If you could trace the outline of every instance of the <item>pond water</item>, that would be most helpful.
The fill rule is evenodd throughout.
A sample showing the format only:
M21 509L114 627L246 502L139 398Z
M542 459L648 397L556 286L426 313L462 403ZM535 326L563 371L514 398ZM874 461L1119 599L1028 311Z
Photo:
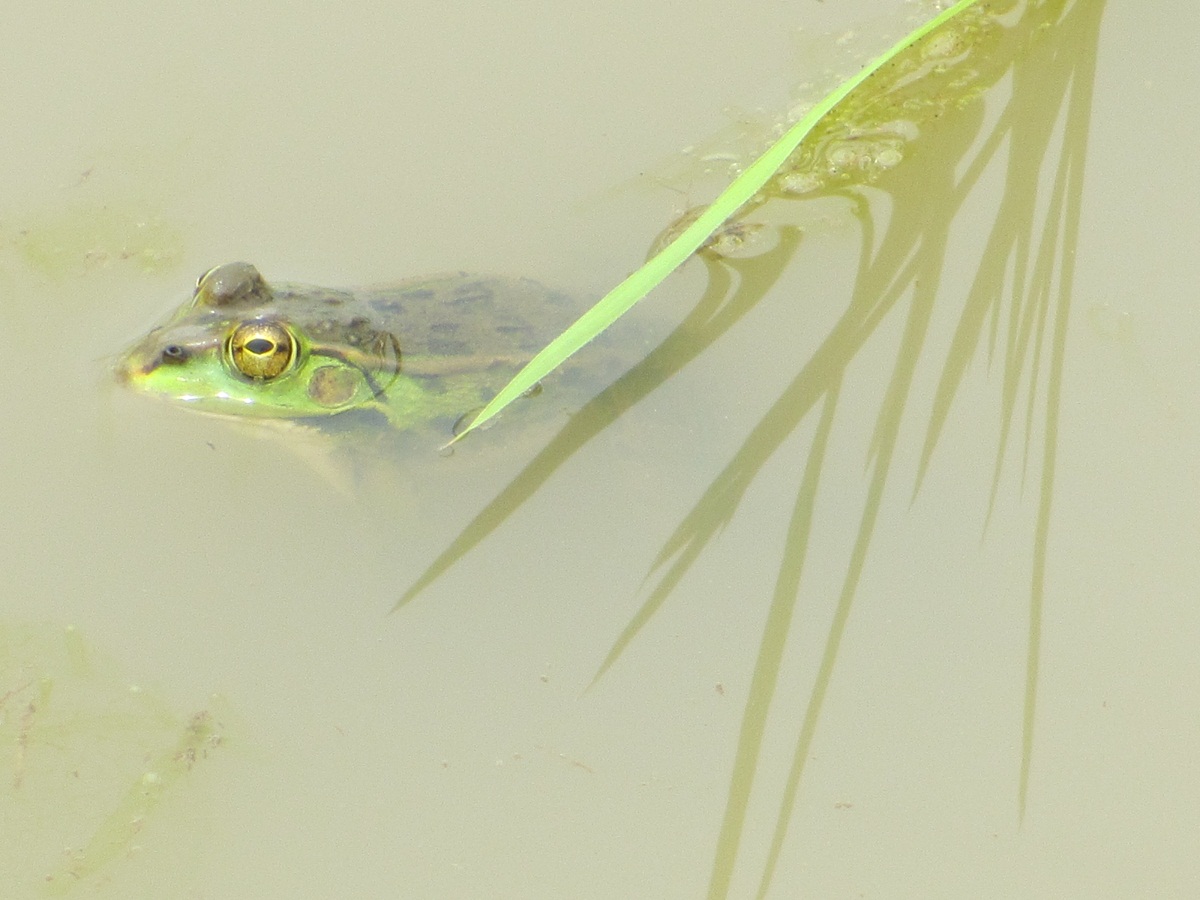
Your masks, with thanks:
M1192 837L1200 828L1199 605L1200 378L1195 270L1197 171L1185 162L1197 125L1187 110L1198 11L1151 19L1091 0L1067 3L981 101L933 113L874 185L773 200L755 211L772 236L752 257L690 262L633 314L642 341L626 373L583 408L540 395L552 413L522 429L518 412L444 457L431 450L346 471L281 439L117 391L107 373L115 354L186 297L198 273L226 260L250 259L271 279L354 286L444 270L515 273L596 298L639 264L654 236L762 145L779 117L930 14L912 3L693 3L685 20L674 7L621 0L552 9L529 4L212 2L177 8L127 0L97 8L21 1L0 38L9 73L0 110L0 348L11 375L0 400L0 588L0 874L8 897L935 897L1188 896L1200 886Z

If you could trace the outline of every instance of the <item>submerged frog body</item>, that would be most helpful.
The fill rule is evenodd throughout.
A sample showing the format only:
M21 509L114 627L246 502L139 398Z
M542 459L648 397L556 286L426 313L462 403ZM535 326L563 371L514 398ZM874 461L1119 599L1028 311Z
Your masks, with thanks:
M391 286L350 291L291 284L268 284L253 265L239 261L214 268L200 278L191 299L122 355L117 365L118 378L131 387L205 412L242 417L329 423L382 415L393 427L444 426L446 438L455 422L485 404L552 336L570 324L578 310L570 298L527 279L457 274L413 279Z

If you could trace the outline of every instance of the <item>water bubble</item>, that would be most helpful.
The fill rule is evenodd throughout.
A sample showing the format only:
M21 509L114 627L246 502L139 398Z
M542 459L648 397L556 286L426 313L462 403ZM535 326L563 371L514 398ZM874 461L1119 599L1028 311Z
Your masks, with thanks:
M903 160L903 152L898 146L885 146L878 151L874 157L874 164L881 169L889 169L893 168Z
M811 172L787 172L778 179L779 188L786 193L800 195L814 192L822 187L823 179L815 173Z
M960 32L952 30L940 30L930 35L925 41L921 48L921 55L925 60L948 59L961 55L964 51L966 43L963 36Z

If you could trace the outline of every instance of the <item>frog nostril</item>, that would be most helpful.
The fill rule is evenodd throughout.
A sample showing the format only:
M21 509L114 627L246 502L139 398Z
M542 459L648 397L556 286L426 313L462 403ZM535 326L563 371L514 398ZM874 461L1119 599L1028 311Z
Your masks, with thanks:
M164 361L171 362L182 362L186 360L188 355L186 349L180 345L171 344L164 347L161 354Z

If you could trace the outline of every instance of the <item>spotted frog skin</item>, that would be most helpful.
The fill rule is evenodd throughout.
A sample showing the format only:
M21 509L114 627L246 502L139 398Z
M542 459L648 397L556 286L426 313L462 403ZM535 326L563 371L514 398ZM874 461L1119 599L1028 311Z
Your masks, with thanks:
M123 354L116 365L117 378L132 388L205 412L247 418L306 421L311 425L381 417L397 430L436 425L448 437L457 421L482 407L548 340L572 322L580 306L571 298L528 279L454 274L417 278L389 286L351 291L265 281L253 264L237 262L213 268L199 278L192 297Z

